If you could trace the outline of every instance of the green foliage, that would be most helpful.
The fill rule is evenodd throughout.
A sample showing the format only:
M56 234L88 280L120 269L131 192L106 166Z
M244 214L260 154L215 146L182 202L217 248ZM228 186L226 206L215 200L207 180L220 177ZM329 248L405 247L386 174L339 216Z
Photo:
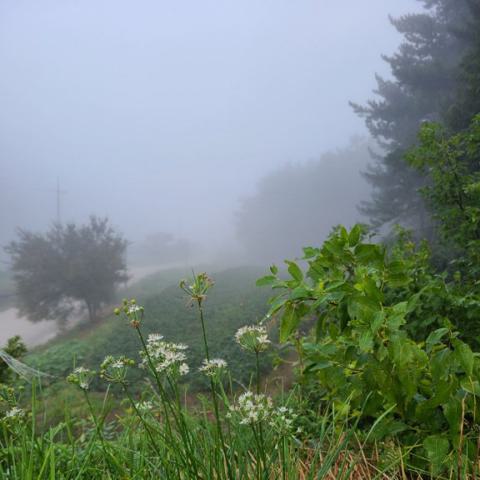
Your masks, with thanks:
M173 427L168 429L159 397L153 396L152 401L130 402L127 397L121 405L107 396L102 398L89 392L86 396L72 386L71 390L77 392L77 396L71 395L59 423L49 427L42 424L45 417L43 399L36 399L36 388L32 389L32 412L18 409L18 415L0 419L0 431L2 435L0 454L0 478L12 480L68 480L119 479L123 478L193 480L203 479L234 480L296 479L315 480L330 479L347 480L354 470L361 474L368 471L363 451L354 450L354 427L348 425L330 411L319 412L310 419L320 426L314 445L295 438L275 408L266 420L256 425L241 425L237 418L228 418L229 406L237 405L226 398L221 398L220 422L228 439L226 455L222 455L222 445L211 417L212 405L206 398L199 398L200 406L193 408L179 405L172 401L166 404ZM388 471L397 472L401 458L397 453L388 464ZM276 404L297 406L288 398L276 399ZM80 400L88 411L82 415L78 408ZM11 413L17 404L10 392ZM284 407L288 415L291 408ZM136 411L133 405L143 408ZM176 417L181 428L174 422Z
M450 129L456 132L467 129L473 117L480 112L480 3L476 0L469 0L468 2L470 13L470 17L467 21L463 23L462 28L457 30L457 35L464 40L468 47L467 52L461 63L461 71L459 77L459 86L456 100L447 113L447 124Z
M478 157L480 149L480 115L476 115L468 129L450 137L441 126L434 124L425 124L419 133L420 145L409 153L407 158L411 164L429 176L430 180L429 185L423 188L423 193L429 204L439 225L444 244L448 247L453 247L458 256L462 256L462 262L456 264L466 273L474 278L478 277L478 266L480 258L480 171L478 167Z
M45 421L47 412L41 410L35 386L31 389L30 411L19 406L14 389L0 388L0 406L4 413L0 420L0 477L14 480L49 479L130 478L213 479L224 480L249 479L264 480L272 478L293 479L302 471L303 477L310 480L328 478L332 468L344 456L353 435L353 430L336 431L336 423L325 424L314 446L301 445L297 420L290 396L274 399L262 392L258 381L256 394L242 386L242 393L233 390L231 377L226 383L230 387L227 393L221 381L221 375L228 374L226 363L212 358L209 370L203 369L195 375L206 375L210 380L210 398L198 397L193 408L181 401L184 393L177 380L185 371L180 364L186 360L184 346L167 341L158 335L144 336L145 309L134 300L124 300L115 313L128 321L123 326L137 341L137 348L141 349L142 365L150 381L149 388L142 388L140 402L132 393L127 371L136 368L136 362L122 355L116 358L109 356L101 363L100 376L103 381L121 388L125 400L113 410L108 388L101 404L91 393L91 385L96 372L81 365L67 376L67 382L83 394L86 416L80 419L73 417L70 404L63 422L49 428ZM195 275L192 282L182 282L181 287L197 305L196 323L200 323L203 333L203 356L209 361L209 345L203 308L214 283L205 274ZM257 326L258 340L267 348L271 345L265 328ZM350 462L338 478L348 478L360 454ZM256 375L259 379L259 361L255 365ZM255 349L257 358L265 349ZM42 417L45 424L36 425ZM309 467L302 460L309 460Z
M3 350L7 354L16 359L23 357L27 351L27 349L25 345L19 336L15 336L8 339L7 343ZM0 358L0 383L7 383L11 381L12 375L12 371L6 363Z
M128 279L126 272L125 252L127 244L126 240L112 229L107 219L100 219L92 216L88 224L82 226L55 224L45 235L19 230L19 238L8 245L5 250L10 254L20 313L33 321L48 319L64 320L74 308L73 301L83 301L88 310L89 318L92 322L97 319L97 311L103 303L113 299L116 286Z
M474 65L471 50L478 42L478 7L470 0L423 0L425 11L406 15L392 20L393 25L404 38L396 54L383 57L391 69L393 80L386 80L377 76L376 98L371 100L364 106L352 104L356 113L365 118L365 122L371 134L384 150L364 174L374 188L371 200L361 205L361 211L367 215L375 227L397 223L414 229L417 238L435 239L435 231L428 211L418 190L426 184L426 177L410 166L404 157L405 152L415 144L418 127L424 121L448 121L451 127L460 124L458 117L465 117L466 111L478 97L478 74L474 88L470 89L469 102L463 101L464 82L458 82L466 68Z
M241 354L240 348L233 338L232 332L245 324L254 323L263 317L267 309L266 304L268 293L255 287L255 278L259 276L261 269L245 267L226 270L216 274L216 284L208 296L208 301L205 305L206 325L209 332L210 348L212 357L220 357L227 360L233 379L247 385L251 379L249 371L254 368L255 359ZM94 369L102 362L106 355L124 355L139 360L138 351L138 343L122 320L117 317L111 316L93 329L73 331L65 339L57 341L29 355L28 363L38 369L63 379L72 366L81 364ZM179 277L173 272L168 271L141 281L148 295L137 297L146 310L143 326L146 336L150 333L160 333L174 342L186 343L189 348L187 352L192 372L200 367L204 358L201 326L197 320L196 313L176 284ZM186 377L186 381L192 390L204 389L208 383L200 376L192 374ZM131 381L141 389L144 376L143 372L138 370L131 373ZM268 355L262 362L261 366L263 373L269 369L270 362ZM131 291L122 292L130 297L138 293L139 287L133 285ZM104 382L95 381L91 388L100 390L105 388Z
M370 437L378 440L392 435L400 438L402 444L413 448L409 462L420 464L422 455L429 459L431 469L435 472L443 471L448 454L452 451L459 455L470 455L475 453L476 419L480 413L477 404L480 393L480 359L460 337L449 318L434 310L430 296L442 295L443 311L455 310L456 305L449 305L456 297L450 296L443 277L428 272L428 256L424 248L417 251L404 237L390 253L384 246L366 242L361 226L356 226L349 232L343 227L338 228L323 245L321 249L306 249L304 259L308 265L303 275L298 264L288 261L290 278L270 280L273 287L281 289L281 293L272 299L269 316L280 313L280 337L282 341L295 340L301 359L301 383L314 390L317 397L335 405L337 411L350 418L360 418L360 425L370 429ZM298 330L302 324L313 325L309 335L299 337ZM434 317L429 326L422 325L419 320L426 314Z

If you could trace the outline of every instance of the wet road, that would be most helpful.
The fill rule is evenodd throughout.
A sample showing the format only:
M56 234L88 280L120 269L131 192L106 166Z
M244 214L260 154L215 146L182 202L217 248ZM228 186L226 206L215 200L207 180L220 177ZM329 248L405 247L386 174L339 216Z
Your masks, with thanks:
M20 335L28 347L32 347L44 343L54 337L55 337L59 330L56 321L42 321L34 323L23 317L19 317L16 308L10 308L0 312L0 348L4 345L9 338L15 335ZM150 266L130 269L128 273L132 276L129 282L130 285L142 278L157 271L167 268L171 268L177 265L170 265L166 266ZM73 320L69 323L74 324L79 321L79 318Z

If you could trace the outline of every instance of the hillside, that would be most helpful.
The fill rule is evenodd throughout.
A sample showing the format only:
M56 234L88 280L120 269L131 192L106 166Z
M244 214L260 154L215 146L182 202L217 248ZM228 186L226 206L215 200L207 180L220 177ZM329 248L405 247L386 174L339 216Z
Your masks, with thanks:
M235 380L248 383L250 377L244 372L253 371L254 359L241 355L233 337L236 330L243 325L257 322L266 313L269 291L255 286L255 281L264 271L254 267L243 267L222 271L214 276L215 285L206 303L205 311L209 342L212 356L224 358L228 362ZM93 327L82 325L31 353L26 359L27 363L62 380L72 369L74 365L84 365L96 370L106 355L125 355L138 361L139 341L132 328L123 321L113 315L109 315L104 321ZM142 328L145 335L153 332L163 334L166 339L187 344L189 362L192 372L196 370L203 360L202 347L202 334L196 311L189 306L183 293L178 287L179 271L173 270L156 274L142 280L126 291L126 295L137 298L139 303L145 306L145 317ZM185 379L194 388L204 387L197 374ZM93 387L99 389L104 388L102 382L97 382ZM136 376L130 380L140 380L141 372L136 372Z

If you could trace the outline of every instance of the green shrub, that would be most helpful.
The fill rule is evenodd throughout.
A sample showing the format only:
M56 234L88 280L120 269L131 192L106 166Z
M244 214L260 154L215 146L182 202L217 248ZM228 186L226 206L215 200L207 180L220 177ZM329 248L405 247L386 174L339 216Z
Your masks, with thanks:
M480 359L460 337L449 318L435 310L435 292L440 292L441 302L448 304L448 287L441 276L432 275L426 271L425 252L416 253L402 241L389 255L384 246L366 242L361 226L356 226L349 232L343 227L337 228L320 249L306 248L304 260L308 263L305 273L296 262L288 262L289 280L280 279L277 268L272 267L271 274L257 281L261 285L269 284L282 292L272 299L269 316L281 311L280 338L283 343L293 339L300 355L302 368L300 382L315 392L316 397L335 405L336 410L349 418L358 418L371 439L399 438L405 449L411 449L409 462L424 467L426 458L434 476L444 470L453 460L464 463L477 457L477 419L480 412L476 402L480 392ZM302 323L312 324L311 333L305 336L297 334ZM455 311L456 305L443 305L443 311ZM426 294L430 296L429 302L424 302Z

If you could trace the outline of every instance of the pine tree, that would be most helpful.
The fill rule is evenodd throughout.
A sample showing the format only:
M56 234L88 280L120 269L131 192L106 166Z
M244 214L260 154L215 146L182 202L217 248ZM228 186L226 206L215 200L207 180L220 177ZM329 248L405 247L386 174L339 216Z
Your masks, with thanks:
M454 32L459 38L463 39L468 47L467 52L460 65L461 69L459 77L459 85L456 102L452 105L447 113L446 122L451 131L458 132L468 128L474 116L480 113L480 0L467 0L471 17L466 20L463 28L458 29Z
M444 121L447 112L455 100L458 89L460 62L466 51L470 40L458 33L464 30L464 24L470 13L469 0L421 0L426 10L419 14L409 14L390 21L405 38L395 55L382 57L389 65L394 79L386 80L378 76L376 93L379 99L370 100L365 106L352 103L355 112L365 118L367 127L385 153L375 157L375 163L365 172L365 176L374 188L371 200L360 205L360 210L370 218L373 225L378 228L390 223L399 223L412 228L419 237L431 238L433 233L432 221L419 191L427 179L409 166L404 158L405 153L415 142L420 125L426 121Z

